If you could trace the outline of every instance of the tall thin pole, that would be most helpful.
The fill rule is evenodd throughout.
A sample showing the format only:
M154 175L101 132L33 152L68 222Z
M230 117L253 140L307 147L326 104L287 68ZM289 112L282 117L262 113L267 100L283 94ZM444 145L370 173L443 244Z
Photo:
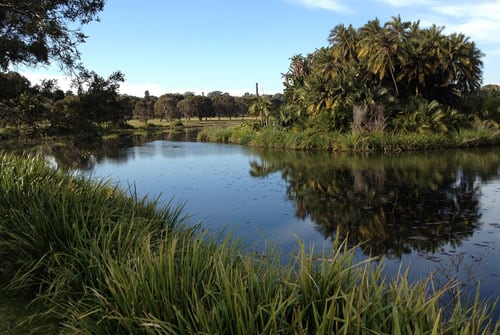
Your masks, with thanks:
M256 83L256 96L259 96L258 83Z

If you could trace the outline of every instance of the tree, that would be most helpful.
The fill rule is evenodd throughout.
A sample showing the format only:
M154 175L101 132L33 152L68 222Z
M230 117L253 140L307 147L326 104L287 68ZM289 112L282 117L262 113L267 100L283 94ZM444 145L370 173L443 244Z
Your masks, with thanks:
M82 116L91 122L101 124L105 122L110 122L114 124L124 123L122 106L118 100L120 83L124 81L124 75L118 71L113 73L106 79L100 76L96 72L82 71L76 81L78 82L78 94L80 98Z
M398 86L395 77L398 59L398 54L402 42L399 38L399 34L394 34L390 28L391 23L386 23L383 29L378 19L367 22L365 26L360 29L360 36L358 56L361 60L365 62L368 69L382 82L389 77L395 91L396 97L399 93Z
M261 125L265 125L267 126L269 122L269 118L274 111L276 110L275 106L271 100L271 97L267 95L261 96L256 96L252 104L250 105L249 110L250 115L258 117L260 121Z
M9 125L14 126L17 131L25 130L26 132L38 131L38 127L37 123L46 117L48 110L48 98L36 88L32 88L28 79L16 72L0 73L0 123L4 126Z
M50 100L55 101L63 99L65 97L65 93L58 87L57 80L55 79L43 79L40 85L36 85L35 88L37 90L45 97Z
M35 65L40 63L49 64L51 60L55 60L64 68L71 69L78 65L79 57L77 46L85 41L86 37L82 32L80 26L98 20L97 15L104 7L104 0L0 0L0 68L6 70L12 65L20 64Z
M336 62L347 63L352 60L357 60L357 53L358 35L354 27L351 25L347 28L342 24L340 24L331 30L328 40L333 49L332 53L334 58Z
M179 101L178 105L179 109L186 119L196 116L201 121L205 117L210 117L214 115L214 111L212 101L210 98L204 96L194 95L187 95L183 100Z
M0 72L0 102L9 102L7 101L17 98L21 94L29 90L31 85L30 81L25 77L16 72L8 72L6 73Z
M69 97L59 101L54 106L54 110L50 119L52 129L58 132L78 133L90 133L98 130L101 125L105 123L109 123L115 125L123 124L126 120L128 115L127 110L127 106L124 100L120 98L118 92L120 83L124 81L124 75L120 72L114 72L106 79L94 72L85 70L79 73L78 77L74 80L74 84L78 89L78 95Z
M194 113L198 118L201 121L204 116L206 118L214 116L214 111L213 104L211 99L207 97L198 95L193 97L193 101L192 101L194 109Z
M382 129L384 122L409 110L403 107L413 98L418 97L430 102L435 100L443 106L442 110L456 120L457 109L461 107L465 98L479 89L482 75L482 54L468 38L461 34L443 35L443 27L433 26L424 29L420 28L419 22L405 22L398 16L382 25L378 19L370 21L358 29L338 25L330 32L329 39L330 45L316 50L306 56L297 55L292 58L288 72L284 75L285 95L287 120L313 119L333 121L333 130L349 129L348 124L356 113L357 128L364 128L368 124L373 124L367 128ZM375 113L377 121L373 123L362 115L370 113L370 108ZM381 126L372 127L375 123Z
M248 113L249 106L250 102L249 101L250 99L248 98L249 94L247 92L245 95L238 97L234 97L236 105L236 114L242 116L242 120Z
M227 93L216 95L211 97L213 104L213 106L215 113L218 116L219 120L221 116L225 116L230 118L236 114L237 110L237 105L236 100L232 96ZM210 93L208 96L210 97Z
M48 112L48 105L45 98L40 94L38 93L25 92L17 96L13 101L13 107L4 110L0 115L0 119L4 119L9 125L14 126L18 132L31 133L35 132L39 133L39 122L45 120Z
M78 96L67 96L63 99L55 102L49 117L50 127L52 131L60 134L63 133L76 133L79 126L82 129L86 128L87 122L81 122L80 109L80 101Z
M146 125L148 121L148 120L152 118L154 113L154 104L152 101L150 94L148 90L147 91L146 89L145 94L143 99L137 102L136 102L134 110L134 115L141 119Z
M154 115L160 119L165 119L171 121L176 118L180 120L182 115L177 105L184 97L180 94L166 94L161 96L160 96L154 105Z

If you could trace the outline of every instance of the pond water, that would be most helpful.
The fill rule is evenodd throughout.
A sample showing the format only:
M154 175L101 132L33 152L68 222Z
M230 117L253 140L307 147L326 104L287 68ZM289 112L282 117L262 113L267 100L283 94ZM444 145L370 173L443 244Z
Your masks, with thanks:
M285 257L295 254L299 240L320 252L331 245L335 235L348 236L351 244L363 243L356 251L360 258L370 255L383 257L385 272L390 275L410 265L410 280L424 278L434 271L436 282L441 285L451 279L456 280L464 291L474 293L480 281L482 298L494 299L500 296L500 148L416 153L356 155L316 152L266 151L239 146L162 140L157 140L137 146L113 147L112 154L86 160L79 168L82 173L97 179L108 179L141 196L158 197L161 203L183 204L193 223L201 221L203 226L215 232L225 231L245 241L249 248L263 250L268 242L277 245Z

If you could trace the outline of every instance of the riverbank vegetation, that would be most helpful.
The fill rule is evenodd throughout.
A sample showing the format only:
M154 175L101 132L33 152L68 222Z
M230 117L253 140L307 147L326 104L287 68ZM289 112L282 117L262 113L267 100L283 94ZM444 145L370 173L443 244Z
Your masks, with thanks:
M235 240L190 226L180 207L158 207L157 202L137 198L132 187L127 193L105 182L91 182L66 171L53 169L41 159L3 155L0 160L0 323L8 335L22 332L99 334L172 333L356 333L471 334L497 332L500 325L489 318L490 306L458 295L451 305L441 299L454 283L441 290L433 289L432 278L412 285L404 272L392 279L385 279L375 259L356 263L354 250L338 239L324 255L314 255L303 245L287 264L282 264L278 249L259 254L249 253ZM498 128L498 91L496 87L480 88L480 51L462 35L443 35L441 28L420 29L397 18L381 27L376 19L358 30L338 25L329 36L330 45L306 56L295 55L285 78L285 94L232 96L218 91L200 95L189 93L134 97L118 94L125 75L118 71L105 78L79 64L78 44L86 40L79 26L95 20L105 1L58 1L9 2L1 6L0 39L4 42L0 51L0 140L21 140L51 136L73 136L91 141L131 127L129 120L139 120L147 131L152 118L167 120L170 126L179 127L192 119L251 116L257 120L225 131L214 139L249 144L296 148L391 149L403 150L441 146L452 133L466 145L478 145L496 140L489 132ZM18 65L50 64L53 60L76 74L73 85L76 91L62 91L52 79L33 86L23 75L7 70ZM400 134L428 134L427 143L401 145Z
M482 125L468 129L460 129L447 133L384 132L357 132L321 131L313 128L304 130L282 129L269 127L261 128L253 122L230 127L210 127L202 128L197 136L198 141L239 144L267 148L276 148L298 150L321 150L343 152L370 152L374 151L391 152L456 148L465 148L500 145L500 129Z
M119 87L124 78L122 72L116 72L105 78L92 71L80 70L73 83L78 92L63 92L57 86L57 81L47 80L33 87L26 78L14 72L0 73L0 139L70 135L85 137L105 136L125 130L156 131L160 128L184 127L194 121L203 128L215 127L224 129L206 129L199 135L199 140L293 149L319 149L337 151L395 151L495 145L500 142L499 128L500 118L500 87L496 85L481 86L482 76L482 52L463 34L443 34L444 28L435 25L425 28L420 27L419 22L406 22L397 16L383 24L376 19L359 28L339 24L331 30L328 40L330 44L306 55L293 55L288 72L283 75L285 92L272 95L259 95L258 86L255 94L247 93L239 98L216 90L205 95L167 93L157 97L145 92L143 97L135 97L119 94ZM217 125L207 120L230 120ZM237 122L251 117L255 122Z
M481 86L482 74L482 53L465 35L455 33L448 35L443 33L444 28L435 25L421 29L419 22L406 22L395 16L391 21L381 24L376 18L358 29L340 24L331 30L328 40L330 44L305 56L297 55L292 57L288 72L284 74L284 104L277 108L267 97L259 97L251 107L259 117L259 122L227 130L205 130L200 135L200 140L248 144L260 146L299 149L323 149L337 151L393 151L495 145L500 142L499 124L500 120L500 88L496 85Z
M332 249L321 255L311 254L306 246L302 246L287 264L283 264L277 250L256 254L247 252L236 240L207 232L198 227L189 227L180 209L169 206L160 209L154 202L128 195L105 182L92 182L67 172L52 169L44 160L3 155L0 161L0 191L8 196L0 198L0 254L3 264L0 275L1 288L34 304L33 315L22 320L0 311L0 317L15 329L20 321L41 332L69 331L86 334L175 333L222 333L233 334L262 333L373 333L460 334L494 333L498 328L489 317L489 307L475 299L466 302L458 299L452 304L446 304L440 299L453 283L439 291L433 291L432 278L411 284L403 271L393 279L385 279L375 259L359 262L355 261L355 251L341 241L336 241Z

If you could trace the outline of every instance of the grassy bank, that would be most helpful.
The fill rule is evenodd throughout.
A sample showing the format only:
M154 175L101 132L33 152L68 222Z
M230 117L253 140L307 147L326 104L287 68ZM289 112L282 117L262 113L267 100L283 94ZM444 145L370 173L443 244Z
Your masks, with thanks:
M191 128L218 127L228 127L237 126L241 124L244 120L244 118L232 118L230 119L226 117L216 118L218 117L212 117L208 118L204 118L201 120L194 118L188 120L186 119L170 121L157 119L152 119L145 123L142 121L136 119L130 120L126 123L130 126L136 129L158 128L162 128L166 129L178 127Z
M230 143L270 148L278 148L298 150L308 150L312 149L343 152L375 151L388 152L453 148L463 148L500 145L500 130L492 128L465 129L448 133L408 133L404 132L396 133L384 132L386 133L348 132L344 133L319 131L312 128L301 130L278 129L269 127L260 129L256 129L249 124L244 124L233 127L208 127L201 129L198 135L198 140L207 142Z
M235 241L205 232L199 228L188 228L180 210L169 206L160 209L156 203L134 197L104 182L92 182L49 167L39 159L26 159L5 155L0 158L0 277L3 291L33 303L35 316L32 323L25 317L11 317L20 306L9 298L0 304L0 324L16 324L8 334L17 334L15 328L23 320L24 326L51 334L55 328L71 333L88 334L175 334L189 333L226 334L312 334L333 333L356 334L462 334L493 333L499 329L489 318L487 306L475 300L468 305L443 306L440 301L445 291L433 291L431 280L411 284L404 273L388 281L382 276L380 267L370 260L359 263L354 261L354 250L337 240L331 250L322 255L313 255L304 247L286 264L281 264L278 249L262 255L248 253Z

